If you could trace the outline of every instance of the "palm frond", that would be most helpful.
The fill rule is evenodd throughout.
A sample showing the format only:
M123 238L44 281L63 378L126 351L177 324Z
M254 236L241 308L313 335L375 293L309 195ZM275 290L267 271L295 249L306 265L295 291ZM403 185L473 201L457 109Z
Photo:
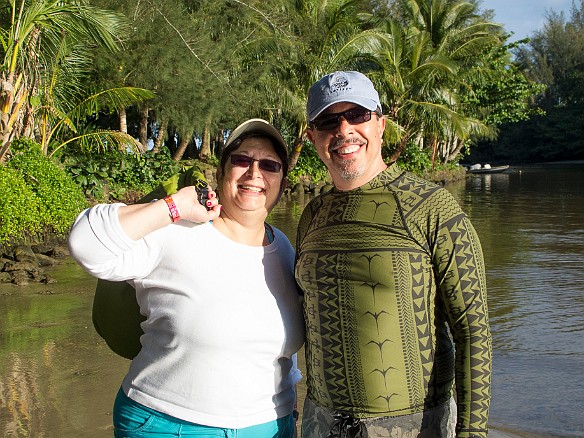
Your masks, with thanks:
M72 142L77 142L82 149L92 151L102 151L115 149L122 150L139 151L141 147L140 143L130 135L119 131L105 130L99 130L92 132L86 133L69 139L55 146L49 154L50 157L55 154L59 149Z
M154 98L154 93L146 89L135 87L117 87L99 91L81 100L69 114L72 119L77 120L97 114L101 111L110 112L148 100Z

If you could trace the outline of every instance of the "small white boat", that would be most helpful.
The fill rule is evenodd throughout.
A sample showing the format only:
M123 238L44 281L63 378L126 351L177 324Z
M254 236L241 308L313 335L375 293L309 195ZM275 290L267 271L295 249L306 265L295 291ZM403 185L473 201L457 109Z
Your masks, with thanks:
M509 165L495 166L493 167L488 164L481 166L480 164L471 165L467 170L468 173L477 174L486 174L499 173L503 172L509 168Z

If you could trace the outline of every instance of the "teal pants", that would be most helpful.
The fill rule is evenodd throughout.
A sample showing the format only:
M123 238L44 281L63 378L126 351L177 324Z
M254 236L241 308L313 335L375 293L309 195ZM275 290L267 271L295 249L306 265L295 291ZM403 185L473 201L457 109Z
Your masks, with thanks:
M146 407L132 400L125 395L122 389L120 389L115 400L113 416L114 428L114 437L119 438L189 437L228 438L294 438L294 420L292 414L288 416L266 423L239 429L230 429L201 425L181 420Z

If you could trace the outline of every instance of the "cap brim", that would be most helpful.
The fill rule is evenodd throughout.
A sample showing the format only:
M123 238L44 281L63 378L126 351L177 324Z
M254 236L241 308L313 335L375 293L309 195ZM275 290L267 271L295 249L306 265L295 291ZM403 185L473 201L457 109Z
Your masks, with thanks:
M224 147L228 147L231 143L242 135L248 132L262 132L274 138L280 145L284 151L287 151L287 146L282 137L279 131L268 122L262 119L251 119L244 122L234 129L230 135Z
M340 97L336 100L327 103L318 108L309 115L309 121L312 122L316 118L324 111L331 106L337 103L344 102L353 103L367 109L371 111L375 111L378 106L377 102L369 98L363 97L363 98L359 97Z

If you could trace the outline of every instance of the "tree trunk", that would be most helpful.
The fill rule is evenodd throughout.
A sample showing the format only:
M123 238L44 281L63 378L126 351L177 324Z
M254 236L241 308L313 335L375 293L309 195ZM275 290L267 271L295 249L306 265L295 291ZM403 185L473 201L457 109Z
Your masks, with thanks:
M289 171L293 170L296 165L302 150L303 146L303 142L301 138L300 139L296 138L294 142L294 148L292 154L290 154L289 161L288 171Z
M120 132L128 134L127 125L127 115L126 108L124 107L120 109L119 114L119 126Z
M438 154L438 139L434 137L430 139L432 155L431 153L431 169L434 170L436 158Z
M0 148L0 162L4 162L12 140L20 136L16 128L21 121L23 106L27 105L28 92L25 88L25 84L20 82L20 80L15 80L14 74L10 73L6 79L0 77Z
M173 160L176 161L180 161L182 158L186 150L191 137L191 136L185 134L185 135L180 137L180 139L178 147L174 155L173 156Z
M147 135L148 131L148 115L149 111L148 107L143 107L140 112L139 133L139 141L142 146L140 152L143 153L147 151L148 145L148 139Z
M199 154L199 158L203 160L210 158L211 154L211 145L210 122L206 121L203 131L201 149Z
M166 132L168 124L168 120L166 118L162 118L158 131L158 135L156 137L152 151L154 153L158 153L160 150L163 144L164 140L166 136Z
M223 130L219 130L216 134L211 152L211 154L217 156L215 157L220 157L222 153L224 146L225 141L224 138L224 132Z
M27 105L24 115L23 120L23 137L30 138L34 139L35 133L35 121L33 111L31 107Z
M303 122L298 125L297 135L294 141L294 148L289 158L289 164L288 169L289 171L293 170L296 165L302 150L306 133L305 133L307 126L307 122Z
M453 151L448 154L444 161L445 164L453 160L458 156L465 145L465 141L461 139L457 138L456 140L456 144L457 144Z
M400 141L397 148L390 157L389 159L390 163L392 163L396 161L405 149L409 140L409 137L404 136Z

